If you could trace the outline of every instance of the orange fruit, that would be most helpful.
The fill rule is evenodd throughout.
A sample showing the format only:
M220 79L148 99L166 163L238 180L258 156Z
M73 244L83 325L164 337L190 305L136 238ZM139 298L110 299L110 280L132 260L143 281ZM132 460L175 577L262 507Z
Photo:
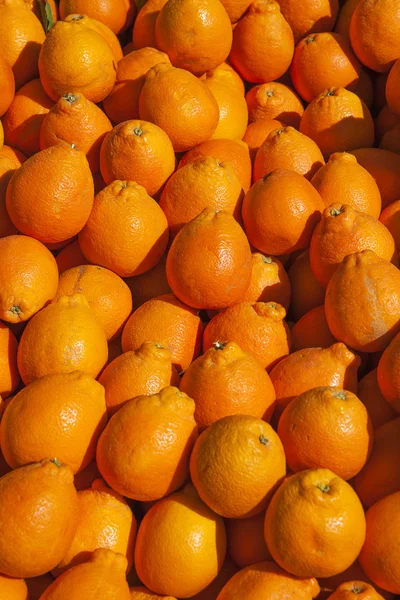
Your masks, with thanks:
M6 205L6 191L10 180L16 170L15 166L11 160L5 157L0 157L0 238L14 235L18 233L17 229L13 224L9 216Z
M282 305L287 312L289 307L291 294L290 282L286 272L280 260L274 257L266 256L260 253L256 252L252 254L252 274L249 287L241 301L254 303L257 302L275 302Z
M54 581L54 579L50 573L45 574L34 578L28 578L26 581L29 593L29 600L40 600L41 596L45 591Z
M326 293L325 302L325 309L328 325L335 338L362 352L375 352L384 350L400 329L400 323L398 319L398 312L400 308L400 272L394 265L378 256L371 250L367 249L350 255L344 258L329 282Z
M365 168L372 176L375 180L381 193L382 205L382 209L400 198L400 159L398 154L383 149L375 148L361 148L351 152L356 158L359 164Z
M130 594L125 575L127 564L126 557L104 548L97 548L91 555L88 561L73 567L61 575L44 593L40 600L62 600L66 598L70 600L79 600L83 597L87 600L95 600L100 594L107 598L118 598L118 600L130 600Z
M324 206L323 201L313 186L299 173L283 168L278 168L253 184L243 201L242 214L245 230L251 244L260 251L277 256L300 249L308 247L313 230L320 219Z
M51 300L56 294L58 283L58 270L54 257L46 247L38 241L27 236L11 235L0 239L0 253L2 257L0 264L0 319L12 323L18 323L29 319Z
M283 445L289 468L295 473L308 469L328 468L344 480L350 480L361 471L369 456L372 446L373 438L372 425L367 411L364 405L355 394L336 387L316 387L301 394L286 407L279 420L278 433Z
M355 56L348 41L338 33L327 32L312 34L302 39L296 47L290 70L291 78L296 91L305 101L310 102L316 97L330 87L339 87L348 88L355 92L361 69L361 65Z
M227 556L216 578L207 586L204 589L194 596L192 596L192 600L214 600L218 595L224 586L230 579L238 570L238 568L234 562Z
M75 474L74 479L74 484L77 491L84 490L88 488L92 485L95 480L101 478L101 476L98 470L97 465L95 460L93 460L82 470Z
M85 14L71 14L71 13L63 19L66 22L78 21L78 23L92 29L102 36L109 45L111 47L114 57L116 63L123 58L123 53L119 40L113 31L105 24L95 18L91 18Z
M132 37L134 49L149 48L147 47L156 48L157 46L155 30L157 18L162 7L163 7L167 0L147 0L139 11L134 23Z
M255 83L265 83L273 81L282 76L290 66L294 51L294 42L293 33L289 25L281 13L279 5L275 0L255 0L234 29L232 46L230 54L230 60L243 79Z
M62 296L55 303L48 306L34 316L29 322L23 331L18 350L18 368L22 379L26 385L39 378L52 373L69 373L78 369L94 377L98 375L107 362L108 350L106 337L103 327L91 309L85 297L81 293L72 296Z
M360 0L353 13L350 24L350 39L354 52L362 63L369 68L378 72L387 72L400 54L400 43L399 39L400 27L399 13L400 5L399 0L382 0L378 3L373 0Z
M116 180L134 181L145 188L150 197L156 195L174 171L176 161L173 146L167 134L159 127L152 123L140 120L131 120L119 124L109 133L105 137L101 146L100 163L101 174L106 184L109 185Z
M177 235L172 243L167 256L166 270L168 282L172 291L181 301L194 308L202 309L221 309L240 301L249 285L251 276L251 256L250 247L244 232L232 215L225 210L220 211L207 207L198 216L184 226ZM207 253L203 253L200 260L198 251L199 247L207 248Z
M292 345L292 350L295 351L307 348L314 348L316 347L327 348L336 342L329 329L326 319L324 305L322 305L311 309L306 313L295 323L291 329Z
M7 112L3 118L5 141L12 146L30 156L38 152L40 148L40 130L45 116L52 107L54 103L46 94L39 79L34 79L21 87L17 92Z
M141 501L150 501L160 499L181 487L188 477L190 453L197 436L197 426L193 416L195 408L194 401L175 387L165 387L160 392L147 396L139 396L124 404L113 416L103 432L98 443L96 461L101 474L105 480L113 489L126 497ZM165 431L170 432L165 438Z
M126 30L132 23L135 13L135 4L130 0L123 0L119 3L114 0L103 1L95 0L61 0L59 7L61 19L66 20L68 15L81 13L106 25L115 34L119 34Z
M380 258L397 263L397 251L393 237L387 228L378 220L345 204L335 203L324 210L321 220L315 228L311 239L310 250L310 262L313 273L320 284L326 287L342 261L347 255L367 249L373 250Z
M376 112L379 112L385 105L387 103L386 98L386 85L389 71L382 73L375 73L375 79L373 87L374 95L374 100L373 105Z
M379 361L377 374L380 391L388 403L397 411L399 411L400 403L398 390L400 383L397 373L398 364L400 357L399 351L400 349L400 336L396 335L384 351Z
M380 216L380 220L386 227L392 235L396 243L396 247L400 247L400 200L397 200L386 207L382 212Z
M172 64L176 67L187 70L197 76L215 68L227 59L232 45L232 29L230 20L222 3L218 0L169 0L162 6L157 18L155 28L155 35L158 48L168 54Z
M109 413L113 413L129 400L138 396L156 394L169 385L177 385L179 381L176 370L172 364L172 351L161 344L150 342L144 342L137 350L125 352L109 363L100 376L99 381L104 387L106 403Z
M355 561L350 567L338 575L328 578L319 578L318 581L321 588L321 592L320 596L322 600L328 600L330 595L340 586L349 582L359 581L372 586L374 585L370 579L365 574L361 567L359 562ZM377 591L381 594L384 599L389 600L393 600L394 595L375 586Z
M139 110L140 118L154 123L166 132L172 142L175 151L183 152L210 138L216 129L219 119L219 110L217 102L212 93L203 82L191 73L183 69L179 69L165 63L160 63L148 70L139 100ZM175 95L178 88L180 91L179 98Z
M374 101L374 90L373 81L370 72L366 70L361 70L359 74L359 78L358 83L354 85L351 89L366 105L371 111Z
M104 99L103 104L104 110L111 120L116 123L139 118L139 97L145 81L145 76L148 70L155 65L161 62L170 63L168 55L152 47L144 47L139 50L130 52L119 61L117 65L116 83L109 95Z
M399 142L400 126L398 123L393 129L384 134L380 143L380 148L384 149L400 154L400 146Z
M103 100L110 92L115 84L116 76L116 65L113 52L109 44L97 31L82 24L76 19L69 22L57 21L49 32L41 49L39 57L39 70L41 82L48 96L57 102L62 95L72 92L82 92L88 100L97 103Z
M99 169L100 155L100 147L105 136L112 128L110 121L100 108L85 98L84 94L71 92L63 95L45 116L40 129L40 150L59 143L60 139L70 144L74 144L79 150L85 152L91 171L96 173Z
M171 596L161 596L154 594L147 588L143 586L135 586L130 588L131 600L177 600Z
M145 302L131 315L124 328L122 336L122 348L124 353L133 350L137 350L145 341L154 340L171 349L173 363L179 371L185 370L200 353L203 327L197 311L185 305L172 294L165 294Z
M20 167L27 157L20 151L13 147L8 146L4 144L0 149L0 161L4 158L11 160L13 164L13 168L16 169ZM0 169L2 171L4 169Z
M395 418L397 414L390 404L387 402L379 388L377 374L377 367L367 374L359 381L358 390L358 396L366 407L370 417L374 429L376 429Z
M238 414L247 415L268 421L273 412L275 400L275 392L268 374L256 358L245 352L234 342L216 343L192 363L185 372L181 380L179 388L195 401L195 419L200 429L204 429L225 416Z
M385 134L397 126L400 122L400 117L393 112L389 107L388 104L385 104L377 116L375 120L375 129L377 138L381 139Z
M28 595L28 588L24 580L20 579L10 578L4 575L0 575L0 598L7 600L28 600L29 596Z
M56 257L56 261L59 271L60 275L66 271L75 267L82 266L88 264L81 250L79 245L79 241L76 239L59 251Z
M20 379L17 367L17 355L18 343L13 333L4 323L0 321L0 397L4 399L11 395L19 385Z
M204 332L203 345L204 350L208 350L214 343L236 342L243 351L252 355L259 360L263 367L269 369L290 351L290 335L289 330L284 320L287 311L281 306L273 302L258 302L254 303L246 302L240 302L215 315L207 325Z
M251 517L240 519L226 519L225 522L227 534L227 550L228 554L241 569L251 565L264 561L271 561L271 556L265 542L263 528L265 517L265 510Z
M315 141L325 157L335 152L352 150L356 148L372 146L374 139L374 124L370 112L362 100L354 93L344 88L329 88L313 99L306 109L301 119L300 131Z
M0 76L2 83L2 96L0 102L0 117L4 115L10 106L14 98L15 94L15 81L13 72L9 64L2 54L0 56Z
M234 88L237 92L241 92L244 97L245 93L245 83L235 69L231 65L229 62L223 62L214 69L207 72L200 77L203 80L210 78L216 78L222 82L230 85L231 89Z
M335 26L334 31L344 37L348 41L350 41L350 24L352 16L356 7L360 0L347 0L343 3L341 5L338 16Z
M56 459L50 460L46 459L41 462L25 466L7 473L0 480L0 507L2 536L0 542L0 565L1 573L13 577L34 577L45 573L56 566L63 557L73 538L77 524L78 513L77 494L73 485L73 477L70 467L59 463ZM31 552L35 547L35 554Z
M292 28L296 44L303 37L312 33L331 31L333 29L339 9L339 0L307 0L303 1L300 12L296 0L278 0L283 15Z
M281 129L285 127L283 123L274 119L265 118L259 121L255 121L249 124L243 137L243 141L247 143L252 161L253 162L259 148L271 132L277 129Z
M122 277L128 277L146 272L156 265L161 258L166 248L168 240L168 230L167 219L155 200L148 195L145 188L133 181L127 181L115 180L96 195L92 211L88 220L79 234L79 244L86 259L93 263L98 264L113 271Z
M288 270L288 275L291 286L291 300L290 311L295 320L299 319L309 311L314 308L323 304L325 296L325 290L318 282L312 272L310 262L309 250L308 249L298 255Z
M271 132L261 145L255 157L253 172L253 181L257 181L266 175L277 169L287 169L297 172L309 179L325 164L322 154L315 142L289 125L288 127L279 128Z
M341 584L337 589L329 598L331 600L351 600L355 594L362 600L383 600L383 597L370 585L364 582L360 581L351 581Z
M286 479L272 499L267 509L265 523L265 538L272 557L282 568L300 577L328 577L343 571L353 563L359 554L365 539L366 525L364 511L359 499L350 485L328 469L314 469L300 472ZM332 522L341 523L341 527L332 527Z
M400 83L400 60L397 60L394 64L390 70L386 84L386 98L388 106L393 112L395 115L400 116L400 103L397 97L396 91Z
M82 469L94 458L96 443L106 423L106 407L103 387L88 375L76 371L71 373L47 375L33 382L18 393L8 405L2 420L1 429L1 447L6 460L14 469L39 460L44 456L55 456L64 463L69 465L74 473ZM64 415L70 415L68 419Z
M174 173L167 182L160 197L160 206L167 217L171 238L173 239L182 227L198 216L202 211L208 207L217 211L223 210L233 214L236 220L240 221L243 193L241 185L232 166L229 162L222 162L210 156L203 156L185 165Z
M150 270L143 274L125 279L132 293L133 306L133 310L135 310L145 302L159 296L170 293L171 291L166 278L166 255L163 255L160 261Z
M256 121L267 119L276 119L288 125L298 128L304 109L301 100L293 90L287 86L279 82L271 82L252 87L246 94L246 99L248 107L250 123Z

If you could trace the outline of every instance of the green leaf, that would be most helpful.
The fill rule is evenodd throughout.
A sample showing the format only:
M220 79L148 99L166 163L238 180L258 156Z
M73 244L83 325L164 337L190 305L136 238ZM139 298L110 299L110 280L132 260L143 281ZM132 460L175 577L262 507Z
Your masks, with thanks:
M54 23L51 7L47 0L39 0L40 11L41 15L41 19L46 35L49 31Z

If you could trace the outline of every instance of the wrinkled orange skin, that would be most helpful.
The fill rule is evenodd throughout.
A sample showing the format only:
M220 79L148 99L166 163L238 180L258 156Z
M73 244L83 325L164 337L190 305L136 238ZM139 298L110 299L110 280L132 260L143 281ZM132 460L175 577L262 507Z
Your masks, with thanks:
M285 85L279 82L271 82L252 87L246 94L246 100L248 105L249 117L249 122L259 121L267 118L280 120L287 125L295 128L299 127L301 118L304 112L304 108L300 99L292 89Z

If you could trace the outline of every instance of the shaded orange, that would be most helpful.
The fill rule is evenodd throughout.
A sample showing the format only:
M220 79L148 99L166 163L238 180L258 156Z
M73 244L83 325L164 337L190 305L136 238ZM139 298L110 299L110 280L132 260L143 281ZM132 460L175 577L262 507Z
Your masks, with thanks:
M266 119L276 119L288 125L299 128L301 118L304 112L304 108L300 99L292 89L281 83L275 82L253 86L246 94L246 100L248 105L249 117L250 122Z
M298 320L291 329L292 343L292 350L295 351L307 348L317 348L315 347L327 348L336 342L335 338L330 331L326 320L324 304L311 309Z
M385 399L379 387L377 375L377 367L367 374L359 381L358 390L358 396L366 407L370 416L374 429L378 429L382 425L396 418L397 414L393 407Z

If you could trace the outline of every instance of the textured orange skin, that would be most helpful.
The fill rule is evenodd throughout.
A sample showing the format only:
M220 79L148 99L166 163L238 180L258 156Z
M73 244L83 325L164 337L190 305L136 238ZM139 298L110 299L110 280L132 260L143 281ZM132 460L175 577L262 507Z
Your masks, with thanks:
M244 96L245 94L245 83L237 72L229 62L223 62L214 69L207 72L199 78L203 80L215 77L229 85ZM215 137L221 138L221 136L214 136Z
M172 353L170 349L154 342L145 342L135 351L129 351L122 354L109 363L99 378L99 382L104 386L107 407L109 414L112 414L128 401L138 396L155 394L165 387L179 384L179 379L175 368L172 364Z
M328 577L342 572L355 561L364 543L366 527L364 511L359 499L351 486L328 469L314 469L300 472L286 479L271 501L267 509L264 530L266 542L272 556L282 568L298 576ZM331 525L340 521L340 527Z
M357 581L361 581L366 584L373 586L377 592L381 594L383 599L390 600L394 599L394 595L376 586L372 582L366 575L362 569L359 562L355 561L351 566L340 574L337 575L330 578L319 578L318 582L321 588L321 592L320 596L321 600L328 600L331 594L340 586L348 582ZM354 594L352 599L354 600Z
M225 345L214 345L188 367L181 380L179 388L195 401L195 419L200 429L204 429L219 419L229 415L237 414L248 415L268 421L273 413L275 398L275 392L268 374L256 358L245 352L233 341Z
M32 383L18 393L9 404L3 416L1 431L1 444L3 455L13 469L40 460L44 456L55 456L64 463L69 465L74 473L80 471L94 458L97 441L106 424L106 407L103 386L87 375L75 370L73 373L48 375ZM67 412L70 416L68 420L63 417Z
M400 124L397 124L394 128L386 133L385 134L382 139L379 146L381 149L385 149L395 153L400 154L400 145L399 141L400 129Z
M275 563L271 561L266 561L249 566L235 574L218 595L217 600L239 600L243 598L247 600L258 600L264 594L270 600L288 600L292 597L301 600L311 600L317 596L320 588L315 578L306 578L302 579L294 577L282 569Z
M177 597L189 597L201 591L215 578L222 567L226 551L226 534L223 520L209 509L200 499L192 485L187 485L184 489L155 504L146 514L139 528L135 552L135 565L139 576L143 583L159 594L172 594ZM172 570L171 565L176 566Z
M157 47L168 54L172 64L176 67L187 70L197 76L215 68L227 59L232 45L232 29L230 19L226 12L224 7L219 0L169 0L161 9L156 21L155 32Z
M310 179L325 163L323 156L315 142L292 127L288 126L289 127L279 128L271 132L261 145L256 155L253 170L253 181L256 181L278 168L295 171L308 179Z
M296 473L307 469L328 468L345 480L350 480L361 471L371 452L373 440L372 424L365 406L354 394L335 387L316 387L301 394L286 407L279 420L278 433L284 447L286 457L289 468Z
M156 22L160 11L166 2L168 0L148 0L139 11L133 27L132 38L134 49L149 48L147 47L156 48L157 45L155 32Z
M298 320L310 310L324 303L325 291L323 287L318 283L313 274L311 269L309 255L309 250L306 250L297 257L288 270L288 275L291 286L291 302L290 311L295 320Z
M27 585L23 579L18 579L10 578L4 575L0 575L0 598L3 600L29 600L28 591Z
M379 257L371 250L364 250L345 257L332 277L328 285L325 298L325 309L328 325L335 338L345 343L356 350L364 352L375 352L383 350L400 330L398 315L400 308L400 272L394 265Z
M130 588L131 600L177 600L171 596L161 596L154 594L147 588L143 586L135 586Z
M0 118L7 111L13 100L15 93L15 81L13 72L9 64L4 57L0 54L0 78L2 82L2 95L0 101Z
M139 118L139 97L145 81L145 76L148 70L155 65L161 62L170 63L168 55L152 47L144 47L139 50L130 52L119 61L117 67L116 83L110 94L104 99L103 104L104 109L107 115L116 123Z
M241 569L251 565L264 561L271 561L271 556L265 542L263 529L265 517L265 512L261 512L253 516L243 519L227 519L225 522L227 534L227 550L228 554Z
M244 16L248 9L251 3L249 0L222 0L222 3L232 23L235 24Z
M27 160L14 175L7 189L6 201L11 220L21 233L34 237L45 243L56 243L65 241L77 234L88 220L93 204L94 191L93 180L85 154L77 149L70 146L64 142L60 142L56 146L52 146L38 153ZM37 192L39 188L41 192L39 199Z
M190 221L196 218L202 211L208 207L215 210L223 210L233 214L236 220L240 222L241 218L241 207L243 196L242 187L230 162L221 162L217 159L210 156L202 156L178 169L170 178L163 189L160 199L160 206L167 217L171 240Z
M243 79L253 83L265 83L276 80L286 72L290 65L294 51L294 42L293 33L289 25L281 13L279 5L275 0L257 0L250 5L249 10L234 29L232 46L230 54L230 60Z
M382 203L382 209L400 198L400 158L398 154L383 149L375 148L361 148L351 152L355 156L357 160L372 176L375 180L381 193Z
M154 268L141 275L125 279L125 280L132 292L133 310L135 310L145 302L159 296L170 293L171 291L166 278L166 255L164 255Z
M387 228L377 219L355 209L348 204L334 203L324 210L321 220L314 230L311 240L310 249L310 264L316 278L322 286L326 287L342 261L346 256L366 249L373 250L378 257L397 264L397 251L393 237Z
M119 40L113 31L105 24L95 18L91 18L85 14L70 14L62 20L66 22L77 22L95 31L104 38L109 45L113 53L114 57L116 63L123 58L123 53Z
M30 156L36 153L40 150L39 137L40 139L40 130L45 116L52 107L54 103L46 94L39 79L33 79L18 90L7 112L3 118L5 142Z
M301 11L296 0L278 0L282 13L291 27L293 31L296 43L298 43L302 37L315 32L324 32L332 30L334 26L339 9L339 4L338 0L306 0L302 2Z
M121 554L117 554L110 550L102 548L97 548L90 557L89 561L75 566L64 573L45 591L40 600L80 600L84 598L88 600L130 600L130 594L125 575L127 564L126 557Z
M292 351L302 350L301 349L318 347L327 348L336 342L329 329L326 319L324 304L311 309L297 321L291 329L292 345Z
M398 91L400 83L400 60L397 60L392 67L389 73L388 78L386 84L386 98L388 106L396 115L400 117L400 102L398 98ZM399 16L400 14L400 4L399 6Z
M287 312L290 303L291 291L290 282L286 272L280 260L274 257L265 256L260 253L256 252L252 254L252 274L249 286L242 300L246 302L276 302L284 307Z
M135 3L130 0L61 0L59 8L60 10L60 18L65 20L68 15L79 13L99 21L111 29L114 34L119 34L126 30L132 24L136 11Z
M221 309L240 301L249 285L251 277L251 253L249 243L243 230L227 210L220 211L207 207L195 218L184 226L174 239L167 255L166 272L168 282L174 294L184 303L198 309ZM198 252L199 248L204 248L200 258Z
M216 578L205 588L196 595L191 597L191 600L215 600L217 596L221 590L224 586L238 570L237 565L227 556Z
M101 147L100 160L100 167L102 176L106 184L109 185L116 180L134 181L145 188L150 197L156 195L174 171L176 162L173 146L168 136L160 127L149 122L138 120L131 120L119 124L105 137Z
M57 21L48 34L39 54L39 71L42 84L47 94L56 102L62 95L71 91L82 92L88 100L97 103L103 100L110 92L115 84L116 76L116 64L113 52L109 44L97 31L82 24L78 21Z
M249 90L246 95L246 100L249 111L249 119L250 123L267 119L276 119L298 129L304 109L300 99L292 89L277 81L256 85Z
M355 92L361 69L361 65L355 56L348 41L337 33L326 32L313 34L302 39L296 47L290 70L291 78L294 86L299 95L308 103L314 98L330 87L346 87Z
M378 429L382 425L396 418L398 414L385 399L381 392L378 384L377 369L375 368L362 378L359 382L357 395L367 408L374 429Z
M72 242L66 246L58 253L56 257L56 261L59 271L60 276L66 271L75 267L88 264L88 262L84 256L81 250L79 245L79 241L77 239Z
M203 344L204 351L208 350L215 342L225 342L234 341L245 351L257 358L264 367L270 369L278 360L290 353L290 335L289 330L284 320L287 311L281 306L273 302L264 303L260 302L255 303L241 302L230 307L214 316L208 324L204 331Z
M17 367L17 355L18 343L13 333L4 323L0 322L0 396L4 399L11 395L18 386L20 379Z
M259 121L255 121L249 124L243 137L243 141L248 144L252 162L253 162L258 150L261 145L271 132L277 129L282 129L286 126L281 122L274 119L265 118Z
M101 265L113 271L122 277L128 277L141 274L149 270L156 265L161 258L166 248L168 240L168 229L166 217L155 201L149 196L144 187L133 181L127 181L115 180L95 196L92 212L85 226L79 234L79 244L84 255L90 262Z
M69 466L55 464L47 459L39 463L35 463L10 472L0 479L1 535L0 546L1 550L0 567L2 573L14 577L34 577L45 573L56 566L63 556L71 543L77 524L77 494L73 485L73 476ZM34 554L31 548L35 548Z
M360 364L360 358L349 350L341 343L336 343L328 348L309 348L297 351L286 357L272 369L270 375L277 395L277 406L279 414L297 396L317 386L328 386L337 387L357 393L357 370Z
M99 171L100 153L100 147L105 136L112 128L110 121L100 108L85 98L84 94L71 92L63 95L44 118L40 130L40 150L58 144L60 139L70 144L74 144L78 149L85 153L92 173Z
M357 163L357 159L351 154L344 152L331 154L327 163L316 172L310 181L319 193L326 206L336 203L341 198L345 199L346 203L351 206L356 210L366 213L377 219L378 219L381 211L381 197L379 189L374 179L366 169Z
M344 88L332 88L324 91L313 99L304 112L300 125L300 131L315 141L318 145L323 155L327 158L334 152L351 150L362 147L372 147L374 139L374 122L367 106L356 94Z
M346 0L341 6L339 12L334 31L344 37L348 41L350 41L350 24L353 13L360 0Z
M388 132L397 126L400 122L400 116L396 115L389 107L388 104L385 104L375 119L375 125L376 137L380 140Z
M330 595L328 600L353 600L356 593L357 597L361 600L383 600L383 597L371 586L361 581L350 581L341 585L340 585L334 593Z
M124 404L112 418L102 434L98 443L96 460L102 476L111 487L126 497L141 501L151 501L160 499L181 487L188 477L190 452L197 437L197 426L193 416L195 408L194 401L175 387L166 387L158 393L147 396L140 396Z
M45 33L39 20L32 12L12 3L3 3L0 7L0 53L12 68L15 80L15 86L17 90L23 85L38 76L38 59L41 46L45 39Z
M251 163L248 145L240 140L220 139L211 139L200 144L185 154L180 161L178 168L181 168L190 162L192 162L201 156L211 156L222 162L230 162L242 186L244 192L247 192L251 183Z
M0 318L6 322L17 323L27 320L47 304L56 294L58 283L58 269L54 258L50 251L39 241L27 236L14 235L0 238L0 252L2 259L0 263Z
M260 251L277 256L297 250L308 247L313 230L320 219L324 204L320 196L313 186L300 174L288 169L279 168L256 182L245 196L242 208L242 216L246 233L251 244Z
M107 362L108 352L107 342L103 327L91 309L85 297L81 293L72 296L62 296L55 303L48 306L34 316L29 322L25 328L20 341L17 358L19 371L22 379L26 385L36 379L52 373L69 373L78 369L96 378Z

